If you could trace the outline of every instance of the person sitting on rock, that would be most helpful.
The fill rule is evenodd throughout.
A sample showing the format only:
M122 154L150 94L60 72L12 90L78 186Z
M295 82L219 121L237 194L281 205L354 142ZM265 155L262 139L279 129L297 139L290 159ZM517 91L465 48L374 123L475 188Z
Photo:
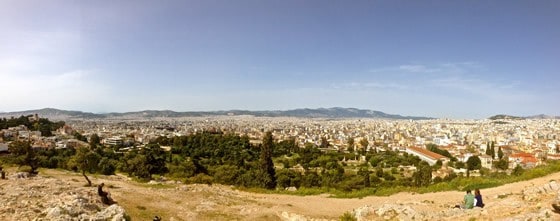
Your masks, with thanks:
M104 183L102 183L98 185L98 195L101 197L102 203L109 205L113 204L114 202L110 197L110 193L108 192L103 191L103 189Z
M481 194L479 189L475 189L475 202L476 200L475 206L478 207L483 208L485 204L483 202Z

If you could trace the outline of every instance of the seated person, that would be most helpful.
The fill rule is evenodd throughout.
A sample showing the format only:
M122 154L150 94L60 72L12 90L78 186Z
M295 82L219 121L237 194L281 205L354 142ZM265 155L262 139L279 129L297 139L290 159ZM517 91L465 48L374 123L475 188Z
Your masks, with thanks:
M98 185L98 194L101 198L103 203L109 205L114 203L110 196L110 193L108 192L103 191L103 189L104 183L100 183L102 184Z
M460 205L454 206L457 208L468 209L472 209L474 206L475 201L475 197L471 192L471 190L467 190L465 195L464 198L462 205Z
M484 206L484 205L481 194L479 189L475 189L475 206L478 207L483 208Z

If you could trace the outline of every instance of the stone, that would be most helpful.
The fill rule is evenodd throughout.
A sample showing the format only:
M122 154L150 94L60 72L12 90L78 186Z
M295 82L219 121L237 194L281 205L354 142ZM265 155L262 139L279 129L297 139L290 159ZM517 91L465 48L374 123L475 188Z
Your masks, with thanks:
M125 221L126 214L124 209L118 205L114 204L110 206L92 216L92 219L97 220L102 220L121 221Z
M550 188L554 191L558 191L560 188L560 187L557 182L553 180L554 181L550 181L549 186L550 184Z

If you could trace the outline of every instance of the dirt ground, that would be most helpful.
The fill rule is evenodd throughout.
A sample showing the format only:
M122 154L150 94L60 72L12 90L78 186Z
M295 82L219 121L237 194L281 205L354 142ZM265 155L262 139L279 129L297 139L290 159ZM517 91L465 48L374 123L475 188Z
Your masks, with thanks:
M174 184L148 184L135 182L122 175L110 176L95 175L90 178L95 185L104 182L113 197L127 212L135 220L151 220L156 214L166 220L292 220L315 219L336 220L344 213L367 205L371 207L380 207L385 204L406 205L411 206L417 213L434 214L454 210L451 208L462 200L464 193L456 191L420 194L412 193L400 193L385 197L372 196L359 199L345 199L331 198L327 195L301 196L274 194L263 194L240 191L228 186L218 185L211 186L199 184L194 185ZM530 188L535 188L548 184L551 180L560 181L560 172L528 181L519 182L482 190L483 195L486 206L482 212L465 214L465 215L455 213L447 217L443 216L436 219L445 220L470 220L474 218L478 220L513 220L515 215L535 212L545 207L550 207L550 203L556 198L556 193L540 194L538 199L528 203L523 198L523 190ZM42 170L40 174L65 180L73 185L83 187L85 181L81 175L71 172L56 170ZM556 214L547 215L546 220L560 220L560 215Z

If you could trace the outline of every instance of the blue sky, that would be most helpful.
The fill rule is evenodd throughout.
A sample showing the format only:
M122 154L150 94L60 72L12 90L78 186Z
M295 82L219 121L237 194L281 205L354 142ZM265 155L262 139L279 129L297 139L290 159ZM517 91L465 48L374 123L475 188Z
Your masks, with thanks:
M355 107L399 114L455 118L482 118L501 113L517 115L549 114L560 115L560 1L266 1L229 1L38 1L0 0L0 111L13 111L49 107L93 112L134 111L148 109L167 109L182 111L241 109L262 110L327 107Z

